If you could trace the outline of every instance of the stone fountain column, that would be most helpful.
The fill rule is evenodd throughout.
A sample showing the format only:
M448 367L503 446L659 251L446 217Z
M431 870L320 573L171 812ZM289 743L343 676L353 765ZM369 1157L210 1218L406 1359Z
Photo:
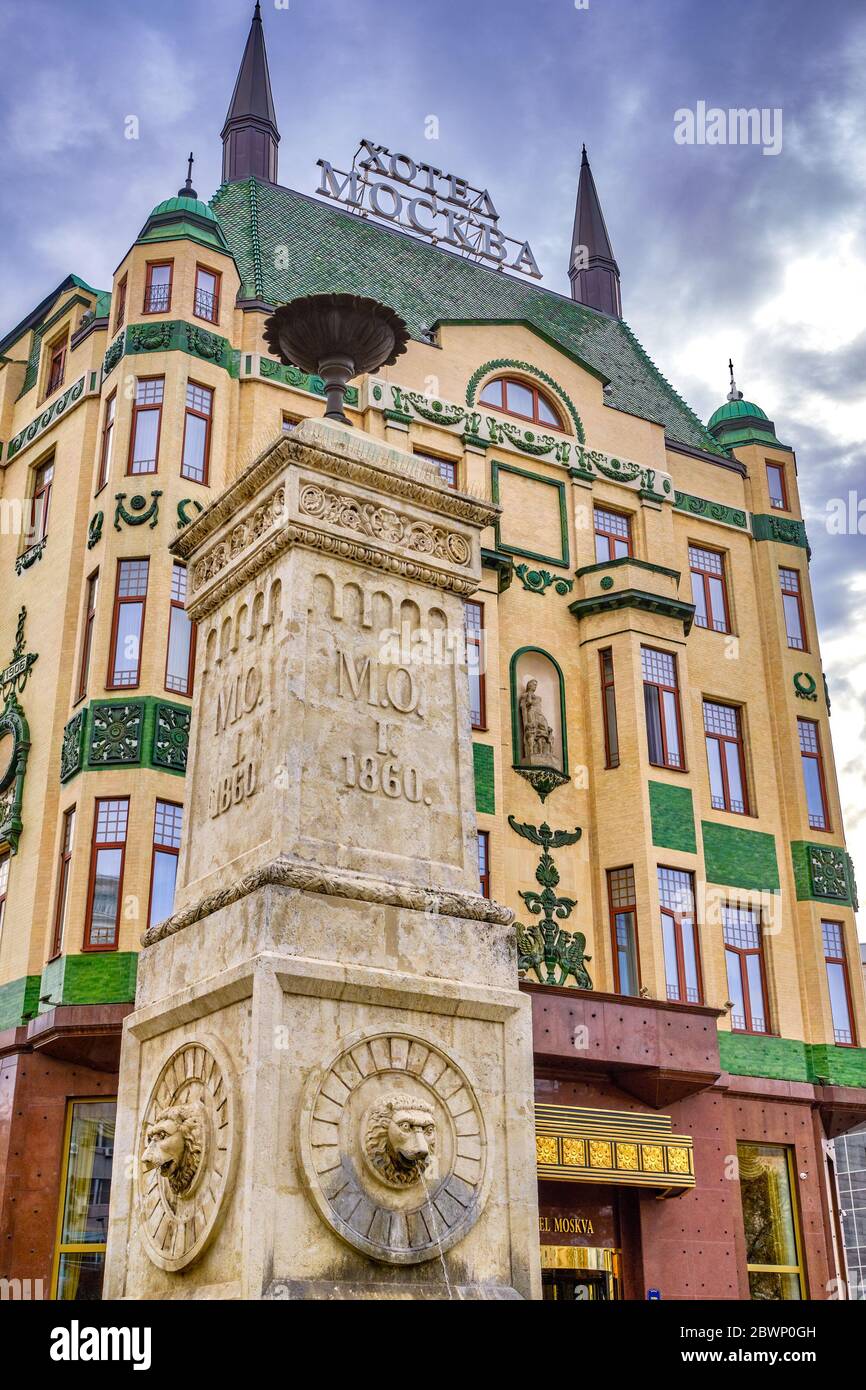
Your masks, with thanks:
M495 506L454 492L411 456L327 421L308 421L267 450L174 544L187 563L198 642L185 835L174 916L144 936L135 1013L127 1021L123 1046L105 1294L110 1298L356 1298L539 1297L530 1001L519 993L511 912L478 894L474 791L462 603L480 581L480 531L494 519Z

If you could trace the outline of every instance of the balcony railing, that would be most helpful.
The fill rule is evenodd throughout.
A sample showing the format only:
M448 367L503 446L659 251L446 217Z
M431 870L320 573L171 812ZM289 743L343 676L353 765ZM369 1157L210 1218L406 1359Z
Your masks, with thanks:
M145 313L152 313L164 312L168 309L170 301L170 285L150 285L147 290L145 300Z
M194 311L196 315L210 322L215 322L217 315L217 299L215 294L197 288L194 299Z

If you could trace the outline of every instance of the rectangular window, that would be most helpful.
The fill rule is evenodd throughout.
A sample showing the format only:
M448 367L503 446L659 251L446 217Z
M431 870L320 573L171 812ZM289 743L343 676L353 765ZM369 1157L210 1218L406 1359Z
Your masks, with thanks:
M153 925L169 918L173 910L178 858L183 820L183 806L157 799L155 809L149 914L148 924Z
M64 381L68 336L64 334L63 338L50 345L48 349L48 363L45 392L45 397L49 396L61 387Z
M748 1274L751 1299L763 1301L800 1301L804 1295L802 1260L798 1235L798 1215L795 1198L793 1150L786 1146L741 1141L737 1146L738 1167L746 1248Z
M703 715L712 804L713 808L741 814L749 814L742 729L740 708L703 700Z
M473 729L486 729L486 697L484 667L484 607L482 603L468 599L464 604L468 675L469 679L471 724Z
M732 1002L731 1025L733 1030L754 1033L769 1033L761 918L758 911L731 906L723 906L723 929L729 998Z
M167 311L170 307L171 299L172 275L172 262L163 262L159 263L148 263L147 269L144 304L143 313L159 313Z
M197 266L196 273L194 299L194 314L199 317L211 323L217 323L219 316L220 275L201 266Z
M213 401L213 390L191 381L187 385L181 476L200 483L207 483Z
M162 408L164 393L164 377L139 378L136 383L136 393L132 416L128 473L135 475L157 472Z
M630 519L625 515L595 506L594 511L595 552L597 564L611 560L630 556L631 550Z
M114 329L115 334L122 327L125 321L127 286L128 281L126 273L120 281L117 288L117 296Z
M477 831L478 844L479 878L481 895L490 898L490 875L489 852L489 831Z
M137 686L140 678L141 650L148 580L149 563L147 559L119 560L118 565L107 687L113 689Z
M112 1100L72 1101L68 1106L61 1181L62 1203L57 1244L55 1281L52 1296L58 1300L91 1301L100 1300L103 1280L114 1147L116 1102Z
M689 559L692 582L692 594L695 605L695 623L699 626L723 633L731 632L725 582L724 557L721 552L689 545Z
M62 951L68 904L69 882L75 825L76 807L67 808L63 815L60 855L58 874L52 949L52 958L59 955Z
M84 609L84 617L78 687L76 701L81 700L86 693L88 683L98 592L98 577L99 573L97 569L88 577Z
M647 647L641 647L649 760L653 765L685 770L676 658L674 654Z
M50 505L54 471L54 461L53 457L34 469L33 478L33 493L31 501L31 509L30 524L27 535L27 548L40 542L47 537Z
M97 494L104 487L108 479L112 460L114 436L116 413L116 391L106 400L104 415L100 451L100 459L96 490Z
M768 462L766 465L769 495L771 507L775 509L788 510L786 483L784 465Z
M843 924L838 922L822 921L822 936L835 1042L840 1045L851 1046L855 1045L851 993L844 939Z
M184 695L191 695L192 687L194 648L194 629L185 609L187 590L187 569L182 563L174 562L173 566L165 686L167 690Z
M607 877L614 964L615 992L626 995L637 996L640 990L637 941L636 899L633 866L607 870Z
M808 650L805 639L805 627L799 571L787 568L780 567L779 574L785 620L788 647L797 650Z
M809 826L814 829L829 830L830 826L827 804L826 787L818 723L812 720L799 718L797 722L808 814Z
M441 479L451 488L456 489L458 485L458 466L455 461L430 453L415 449L413 453L415 457L419 458L432 465L438 472Z
M608 648L600 651L600 669L605 745L605 767L610 768L619 767L619 753L613 658L612 649Z
M667 998L672 1001L695 1003L702 1003L702 984L694 905L693 875L689 872L658 866L658 879L662 926Z
M9 877L10 861L10 854L7 852L0 854L0 942L2 942L3 927L5 919Z
M84 949L116 949L122 897L122 890L129 807L129 798L97 799L95 807Z

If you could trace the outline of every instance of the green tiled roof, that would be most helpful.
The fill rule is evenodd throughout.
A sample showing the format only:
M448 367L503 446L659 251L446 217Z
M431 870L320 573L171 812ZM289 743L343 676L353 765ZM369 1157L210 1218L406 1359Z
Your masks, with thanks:
M291 190L252 179L220 186L211 203L238 266L243 296L277 304L305 294L338 291L368 294L392 306L406 321L413 337L424 340L424 329L443 319L480 322L523 321L611 380L606 400L612 406L660 423L672 440L727 457L727 453L657 369L626 324L551 292L466 259Z

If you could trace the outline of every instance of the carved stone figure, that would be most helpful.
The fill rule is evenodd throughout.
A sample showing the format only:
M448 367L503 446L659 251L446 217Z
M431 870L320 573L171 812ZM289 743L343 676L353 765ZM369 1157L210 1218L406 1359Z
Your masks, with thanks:
M217 1040L208 1035L206 1042L197 1040L184 1043L168 1058L156 1078L141 1121L138 1163L139 1234L150 1261L165 1271L176 1272L191 1265L204 1253L217 1231L234 1178L239 1133L236 1090L230 1060Z
M146 1146L141 1161L144 1170L157 1168L174 1193L185 1193L190 1189L199 1172L205 1141L207 1117L205 1107L197 1103L168 1108L158 1114L146 1132Z
M553 741L554 731L544 715L541 697L537 692L538 681L534 677L527 680L524 691L519 700L519 705L522 727L522 744L524 761L530 765L548 766L554 763Z
M342 1239L365 1254L384 1263L406 1265L434 1259L464 1237L481 1214L489 1184L488 1146L484 1121L475 1090L457 1062L431 1040L407 1033L373 1028L345 1038L336 1056L310 1077L299 1114L299 1151L306 1190L321 1217Z
M367 1115L364 1149L367 1160L374 1173L385 1182L396 1187L405 1187L419 1181L425 1174L436 1146L436 1129L434 1108L430 1102L417 1096L399 1093L383 1095Z

